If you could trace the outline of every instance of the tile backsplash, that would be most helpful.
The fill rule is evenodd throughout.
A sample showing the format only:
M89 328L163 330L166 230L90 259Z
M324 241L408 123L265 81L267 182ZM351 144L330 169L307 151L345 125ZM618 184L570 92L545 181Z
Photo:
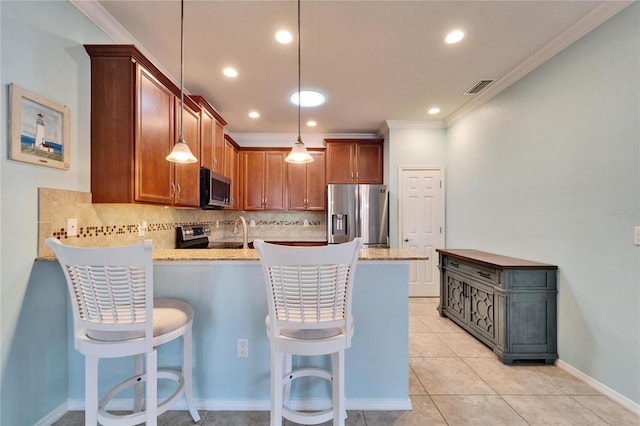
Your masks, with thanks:
M146 239L153 239L154 248L162 249L175 248L176 235L175 226L190 224L210 225L214 239L219 240L237 238L232 232L234 219L240 215L244 216L248 223L254 222L255 226L249 227L249 239L324 239L326 230L325 216L324 212L241 212L218 210L208 210L132 204L91 204L91 193L44 188L38 188L38 219L39 223L38 244L38 257L48 257L54 255L43 242L47 238L52 237L57 238L69 245L84 247L134 244ZM78 223L76 236L68 236L67 218L76 218ZM139 236L139 227L144 220L147 227L143 236Z

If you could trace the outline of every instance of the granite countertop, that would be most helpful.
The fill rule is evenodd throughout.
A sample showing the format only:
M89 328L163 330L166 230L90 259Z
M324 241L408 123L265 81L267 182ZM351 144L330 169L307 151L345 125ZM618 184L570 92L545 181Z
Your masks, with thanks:
M159 249L153 251L153 261L214 261L218 260L223 261L259 261L259 256L255 249ZM361 250L359 260L364 261L396 261L419 260L428 260L428 256L402 249L384 248L369 248ZM42 261L55 261L56 257L39 257L35 260Z
M241 249L161 249L153 251L153 257L155 261L187 261L210 260L259 260L258 252L254 249L249 249L245 250ZM369 248L361 250L359 260L364 261L391 260L428 260L427 256L411 252L407 250L386 248Z

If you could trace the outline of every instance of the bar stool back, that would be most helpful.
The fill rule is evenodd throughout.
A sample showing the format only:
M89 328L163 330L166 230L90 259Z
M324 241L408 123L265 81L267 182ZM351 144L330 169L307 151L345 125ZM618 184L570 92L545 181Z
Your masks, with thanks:
M350 347L353 333L353 319L351 311L354 276L361 243L359 238L348 243L313 247L292 247L266 243L260 240L254 240L254 246L259 253L266 286L269 312L266 318L267 333L270 340L271 354L271 426L281 426L283 418L302 424L317 424L333 419L333 425L343 425L346 418L344 377L344 350ZM332 408L312 413L293 410L286 405L290 388L291 381L303 376L314 376L332 380ZM292 371L291 355L331 355L331 371L314 368L304 368Z
M194 421L199 421L200 417L194 405L192 391L192 331L193 310L187 303L174 299L153 299L153 272L151 239L137 245L103 248L82 248L66 246L56 239L50 237L45 243L54 251L62 268L68 285L73 313L75 348L85 356L85 425L96 425L98 421L104 425L133 425L145 422L149 425L156 425L158 415L164 412L184 393L189 410ZM134 376L113 387L98 401L98 363L101 358L125 357L134 356ZM181 372L165 369L158 370L156 347L182 336L183 355ZM132 385L135 392L131 413L115 414L107 411L107 405L112 398ZM157 398L157 379L167 379L177 382L174 392L158 405Z

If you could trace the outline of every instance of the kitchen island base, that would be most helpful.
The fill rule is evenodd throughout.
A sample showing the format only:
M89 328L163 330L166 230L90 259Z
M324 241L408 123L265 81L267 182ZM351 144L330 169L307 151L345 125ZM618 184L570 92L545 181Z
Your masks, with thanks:
M194 395L199 410L270 410L270 351L264 321L267 314L266 292L261 267L258 261L217 261L157 261L154 265L155 297L175 297L188 303L194 308L193 340ZM356 270L353 300L355 327L351 348L345 350L345 371L347 410L410 410L408 350L408 297L409 261L359 261ZM292 403L299 408L313 410L330 402L330 385L324 380L306 382L301 386L293 386L291 395ZM81 406L84 396L83 359L72 349L69 353L69 399L73 406ZM163 365L180 365L180 345L172 342L160 348L158 356ZM294 365L328 366L326 357L294 359ZM237 357L238 339L248 339L248 357ZM131 360L106 360L123 363L115 371L131 369Z

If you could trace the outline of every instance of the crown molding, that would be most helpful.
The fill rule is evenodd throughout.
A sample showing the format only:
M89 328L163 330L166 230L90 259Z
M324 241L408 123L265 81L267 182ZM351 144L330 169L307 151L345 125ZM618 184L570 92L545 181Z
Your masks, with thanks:
M177 86L180 86L180 80L176 78L164 68L161 64L148 50L111 15L106 10L97 0L70 0L68 1L79 10L90 20L103 31L117 44L132 44L168 78ZM184 92L188 93L186 88Z
M446 128L444 120L385 120L378 132L379 133L385 133L389 130L396 129L442 129Z
M297 133L232 133L231 131L230 136L240 147L290 147L297 139ZM324 139L369 139L379 137L374 133L334 133L330 134L322 133L303 133L302 138L304 143L308 148L319 147L324 147Z
M506 74L498 79L483 91L445 119L445 127L449 127L462 118L481 106L557 54L630 5L635 2L632 0L608 1L604 2L553 39Z

